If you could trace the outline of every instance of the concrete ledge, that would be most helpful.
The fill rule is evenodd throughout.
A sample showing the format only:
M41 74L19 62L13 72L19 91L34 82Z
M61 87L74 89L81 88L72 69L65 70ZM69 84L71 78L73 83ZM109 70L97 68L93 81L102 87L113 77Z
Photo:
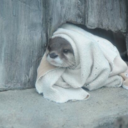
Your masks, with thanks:
M115 120L119 117L122 117L128 115L128 91L124 89L120 88L103 88L98 90L90 92L91 96L90 100L85 101L67 102L69 103L59 104L55 103L43 98L42 96L37 93L35 89L19 90L0 92L0 128L97 128L115 128L114 126L119 124L115 124ZM107 127L108 125L109 123L109 127ZM118 128L118 126L115 127Z

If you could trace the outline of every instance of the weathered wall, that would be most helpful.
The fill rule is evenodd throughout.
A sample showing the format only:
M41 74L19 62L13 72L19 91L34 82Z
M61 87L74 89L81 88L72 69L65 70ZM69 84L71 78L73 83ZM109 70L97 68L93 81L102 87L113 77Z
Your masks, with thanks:
M43 54L44 50L44 46L48 39L57 28L62 24L68 21L73 23L85 25L90 28L102 28L107 30L111 30L114 32L118 31L124 33L126 32L127 24L126 19L127 21L127 8L126 4L127 0L0 0L0 33L1 31L0 38L0 90L7 89L21 88L25 88L34 87L36 76L36 70L40 60L40 58Z
M59 25L60 27L60 24L64 23L67 21L73 22L73 23L86 25L89 28L102 28L107 30L111 30L114 32L120 31L122 32L126 32L127 24L126 20L127 16L127 10L126 12L127 7L126 4L127 0L47 0L46 3L46 11L47 17L46 17L48 29L48 33L50 37L55 29L56 30Z
M52 34L59 26L67 21L74 22L72 23L84 24L85 22L85 1L87 0L46 0L46 15L47 15L46 19L47 23L46 21L48 34L50 37Z
M86 5L87 9L86 7L86 14L87 12L86 19L86 24L88 27L95 28L97 27L106 29L107 30L117 31L126 32L126 28L127 24L126 19L127 15L126 8L127 10L126 1L128 0L87 0Z
M45 37L44 30L42 27L43 21L44 19L42 6L43 2L42 0L0 0L0 90L12 88L28 88L34 86L36 75L36 68L38 64L39 63L37 59L43 54L43 45L46 39Z

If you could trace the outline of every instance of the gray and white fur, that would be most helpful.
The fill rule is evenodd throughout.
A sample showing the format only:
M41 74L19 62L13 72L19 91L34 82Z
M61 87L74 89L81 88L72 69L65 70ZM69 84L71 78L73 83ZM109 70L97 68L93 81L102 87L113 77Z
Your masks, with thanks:
M51 64L58 67L71 67L75 65L75 59L73 49L72 47L68 41L61 37L57 37L50 39L48 46L48 48L47 61Z

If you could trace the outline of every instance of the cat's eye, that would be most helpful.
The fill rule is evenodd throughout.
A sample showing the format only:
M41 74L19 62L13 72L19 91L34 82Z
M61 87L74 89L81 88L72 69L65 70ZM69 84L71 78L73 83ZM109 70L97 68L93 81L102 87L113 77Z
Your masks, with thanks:
M64 49L63 52L64 53L66 54L70 51L68 49Z

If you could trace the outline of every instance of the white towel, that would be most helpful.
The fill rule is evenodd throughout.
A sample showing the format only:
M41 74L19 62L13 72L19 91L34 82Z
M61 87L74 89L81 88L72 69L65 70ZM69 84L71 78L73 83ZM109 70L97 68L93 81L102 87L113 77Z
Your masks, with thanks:
M92 90L100 88L105 86L106 87L120 87L122 84L123 80L121 76L119 76L119 74L125 72L127 68L127 66L123 60L122 60L116 47L114 46L107 40L94 35L76 26L68 24L65 24L55 32L54 33L52 37L53 38L57 37L61 37L67 40L71 45L73 49L75 58L75 67L69 68L62 68L56 67L48 63L46 59L46 53L45 53L39 66L37 72L38 74L35 86L38 93L43 93L43 96L48 99L59 103L63 103L68 101L71 100L84 100L89 98L90 94L81 87L84 87L89 90Z

